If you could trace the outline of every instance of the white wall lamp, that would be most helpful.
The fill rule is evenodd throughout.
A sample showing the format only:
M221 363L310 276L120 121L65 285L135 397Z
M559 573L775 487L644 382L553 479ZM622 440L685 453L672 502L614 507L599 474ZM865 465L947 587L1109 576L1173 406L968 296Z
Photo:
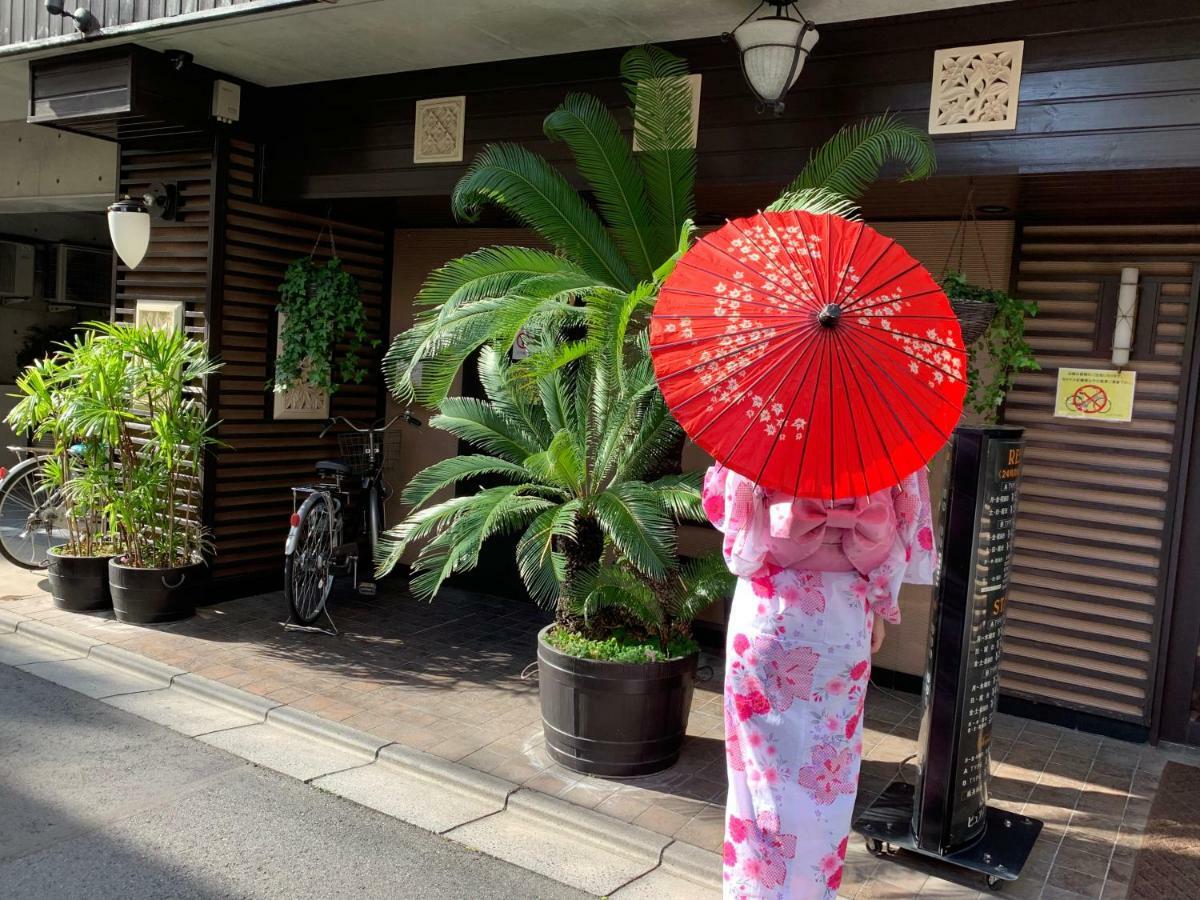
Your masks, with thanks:
M132 197L128 195L110 205L107 210L107 215L110 237L117 255L130 269L134 269L142 262L148 249L150 238L151 218L175 219L178 193L175 185L153 184L142 194Z
M1138 296L1139 269L1134 267L1122 268L1117 305L1117 312L1113 336L1111 362L1115 367L1122 368L1128 365L1135 331Z
M731 36L738 46L744 76L763 109L771 109L776 116L784 110L783 98L798 78L809 55L819 38L815 24L804 17L792 0L762 0L731 33L723 36L727 41ZM764 7L772 7L765 15L757 16Z

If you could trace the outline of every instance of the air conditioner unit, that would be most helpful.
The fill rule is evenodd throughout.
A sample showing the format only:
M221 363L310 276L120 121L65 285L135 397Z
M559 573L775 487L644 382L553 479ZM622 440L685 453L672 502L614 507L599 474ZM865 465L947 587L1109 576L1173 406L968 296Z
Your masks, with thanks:
M35 251L34 245L11 242L0 241L0 297L32 298L34 290Z
M56 246L56 284L54 300L61 304L69 304L79 307L109 308L111 304L112 278L112 251L62 244Z

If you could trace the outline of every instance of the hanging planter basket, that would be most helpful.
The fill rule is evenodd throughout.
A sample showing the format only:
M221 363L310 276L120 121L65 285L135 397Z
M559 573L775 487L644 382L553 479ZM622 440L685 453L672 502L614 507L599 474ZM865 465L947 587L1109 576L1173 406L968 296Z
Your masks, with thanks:
M997 306L994 302L975 299L950 297L950 304L960 323L964 345L970 345L984 335L997 313Z

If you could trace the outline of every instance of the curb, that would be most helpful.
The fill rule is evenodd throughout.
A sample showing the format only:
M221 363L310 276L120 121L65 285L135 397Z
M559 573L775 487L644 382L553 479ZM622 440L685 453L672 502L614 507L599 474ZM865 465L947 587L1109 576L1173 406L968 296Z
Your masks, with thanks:
M10 633L16 631L18 626L21 622L26 621L26 618L15 613L0 608L0 628Z
M722 860L719 854L688 843L673 841L664 850L662 856L662 869L672 874L695 883L699 886L710 889L714 886L722 884Z
M93 648L105 644L102 640L88 638L82 635L52 626L34 619L23 619L16 624L16 633L40 640L70 651L79 653L81 657L87 657Z
M100 644L92 647L88 653L88 657L134 674L143 676L151 680L163 682L163 688L169 687L175 677L185 674L183 670L109 644Z
M664 849L673 839L668 836L576 805L532 789L522 788L509 797L506 810L544 826L548 823L564 832L575 835L584 841L637 861L645 861L657 867Z
M647 829L472 768L376 736L199 675L188 672L116 646L0 609L0 629L10 626L14 632L71 651L122 670L163 682L163 688L176 689L205 701L248 713L263 721L364 756L452 791L500 803L506 811L545 827L555 828L586 842L651 866L705 887L720 883L721 861L718 854ZM455 827L444 834L452 838Z
M393 768L462 794L498 802L503 807L508 799L520 788L518 784L399 744L391 743L378 750L377 761L383 766Z
M184 673L174 676L171 683L172 688L202 700L238 711L249 713L265 723L269 711L283 704L193 673Z
M391 742L345 725L322 718L314 714L280 705L270 708L266 714L266 722L318 739L351 752L369 755L374 760L382 748Z

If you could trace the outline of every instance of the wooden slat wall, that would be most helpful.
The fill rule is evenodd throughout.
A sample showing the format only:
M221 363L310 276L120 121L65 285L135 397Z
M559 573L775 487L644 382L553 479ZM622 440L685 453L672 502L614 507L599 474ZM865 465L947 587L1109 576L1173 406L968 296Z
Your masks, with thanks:
M294 259L311 253L326 221L319 218L261 204L254 199L258 148L235 140L230 144L224 202L223 261L213 343L224 363L213 403L220 422L216 435L228 446L218 451L211 486L211 515L217 553L214 563L214 576L224 579L281 572L283 546L291 504L290 486L311 482L315 460L337 454L335 439L319 440L320 422L272 421L272 396L264 387L273 374L275 311L284 270ZM382 335L384 326L383 294L387 254L382 231L334 222L335 247L347 270L359 280L371 335ZM365 356L370 376L363 384L344 386L333 396L332 413L356 420L373 420L379 412L378 358L385 346ZM313 254L319 262L329 258L330 246L327 232Z
M1181 379L1196 375L1183 372L1187 339L1195 325L1195 262L1200 256L1200 227L1180 226L1030 226L1023 231L1017 280L1019 294L1039 301L1040 313L1026 329L1044 371L1022 376L1008 400L1005 421L1026 428L1027 443L1001 689L1006 693L1140 723L1149 721L1158 627L1162 616L1168 534L1179 462L1176 414L1181 398ZM1143 293L1158 291L1156 323L1139 311L1138 336L1145 348L1130 363L1138 378L1133 421L1128 424L1094 424L1052 417L1056 375L1060 366L1111 368L1106 349L1112 336L1099 334L1103 296L1116 297L1099 279L1118 274L1124 265L1140 268Z
M146 257L136 270L130 270L115 256L115 280L113 320L132 322L137 299L183 300L185 304L185 328L190 335L202 339L206 337L205 316L209 300L209 261L208 242L212 219L213 146L210 138L198 137L193 142L180 144L123 146L120 155L119 194L137 195L154 183L175 183L180 191L180 207L175 221L155 220L152 225L150 244Z
M1185 167L1195 165L1200 132L1200 6L1192 0L1013 0L911 15L821 25L821 38L779 117L759 116L742 76L734 47L716 37L671 45L703 76L698 147L701 186L766 182L775 191L799 172L811 151L844 124L887 109L924 128L927 121L934 49L1017 39L1025 40L1020 109L1016 130L937 136L939 172L965 175ZM546 139L542 121L568 91L593 92L618 111L628 105L617 76L620 49L278 87L270 91L269 195L315 198L377 196L432 197L446 195L484 144L499 141L518 142L563 165L570 157L567 146ZM465 150L462 164L426 165L413 163L414 103L421 98L466 95ZM721 218L739 209L713 204L699 210Z

